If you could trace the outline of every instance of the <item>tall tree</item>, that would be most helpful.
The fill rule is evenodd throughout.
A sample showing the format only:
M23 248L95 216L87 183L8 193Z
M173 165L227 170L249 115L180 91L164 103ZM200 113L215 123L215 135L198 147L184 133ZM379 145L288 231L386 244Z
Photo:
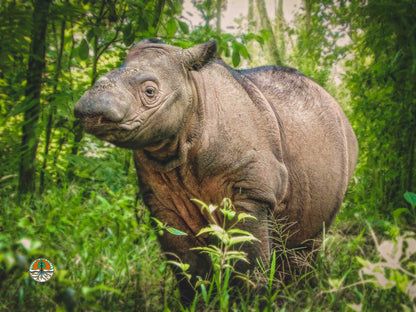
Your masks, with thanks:
M340 56L339 46L335 46L340 35L338 31L331 27L328 27L328 15L326 11L322 9L321 1L313 0L302 0L302 12L295 15L295 28L290 32L294 34L291 39L293 39L292 50L288 58L291 64L307 75L311 77L321 85L328 88L329 77L334 63Z
M24 103L22 99L24 95L24 86L26 82L28 58L30 50L30 44L28 40L31 36L32 22L29 17L32 15L33 8L29 1L25 2L21 1L3 1L0 5L0 110L0 152L0 176L9 176L18 172L20 164L21 142L21 117L13 117L24 111Z
M416 35L414 23L416 19L416 2L405 0L394 1L384 0L354 0L346 2L325 1L325 11L334 13L326 19L330 22L337 21L336 27L348 25L347 30L352 43L349 48L351 60L347 61L346 88L350 91L352 111L351 120L355 129L360 147L360 159L356 173L359 182L354 193L356 200L368 212L373 214L377 211L385 215L391 216L392 210L404 205L403 192L416 190L415 168L416 114Z
M59 39L56 40L57 44L56 48L57 54L57 58L53 76L52 80L53 86L53 90L47 101L50 105L45 132L45 142L43 154L43 161L42 168L40 174L40 180L39 191L42 192L44 188L45 184L45 176L50 148L52 129L57 108L54 102L57 96L58 82L60 78L62 71L62 63L64 48L65 39L66 21L66 17L64 16L61 21L60 26L60 30ZM56 37L56 32L57 32L54 22L53 24L53 31Z
M279 52L279 51L276 39L270 19L268 15L265 0L256 0L257 7L262 28L269 33L269 42L268 46L269 52L273 62L277 65L283 65L283 61Z
M216 3L216 31L219 33L221 33L221 20L222 12L223 0L217 0Z
M255 23L254 16L254 0L248 0L248 31L251 32L254 30Z
M285 35L286 29L285 31L286 24L284 16L283 5L283 0L279 0L277 4L276 11L276 23L275 21L276 27L276 31L275 33L277 37L278 42L278 46L282 59L285 59L286 49L285 39Z
M128 47L133 43L136 38L143 39L143 35L146 37L156 37L160 27L166 0L150 0L137 2L133 2L113 0L99 2L95 1L91 1L91 16L83 25L86 29L86 37L81 42L79 49L84 59L90 61L92 67L90 85L91 87L99 77L98 64L104 53L108 51L109 47L117 43L122 42ZM73 127L74 139L72 147L72 155L77 155L81 141L84 135L83 129L76 120ZM73 167L70 163L67 170L69 177L73 176ZM173 2L169 2L173 8ZM90 57L89 51L92 52ZM172 23L174 21L172 15Z
M52 0L36 0L34 4L33 16L32 17L33 22L31 40L31 48L28 62L27 81L25 92L25 104L24 119L22 129L22 149L19 174L19 191L22 193L34 192L36 188L35 177L35 163L38 140L38 123L40 111L40 101L42 78L42 73L44 69L45 61L45 39L47 26L49 7Z
M94 2L92 4L91 16L86 23L88 29L87 36L81 42L79 49L81 58L85 59L89 59L89 45L92 49L92 69L90 87L94 84L98 77L97 65L99 60L109 46L118 40L126 17L127 6L124 2L116 6L118 0L108 0L110 1ZM80 123L76 120L73 127L74 137L74 141L72 147L72 155L77 155L81 141L84 135L84 132ZM73 167L71 162L68 167L67 172L69 177L73 177ZM111 26L111 30L107 29Z

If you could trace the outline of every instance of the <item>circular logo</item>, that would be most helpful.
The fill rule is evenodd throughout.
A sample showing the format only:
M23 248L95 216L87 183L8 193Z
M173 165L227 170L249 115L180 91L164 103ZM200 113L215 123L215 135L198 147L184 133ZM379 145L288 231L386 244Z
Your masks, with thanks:
M54 274L54 267L52 263L48 260L44 258L39 258L32 262L30 266L29 271L31 278L37 282L46 282L50 280Z

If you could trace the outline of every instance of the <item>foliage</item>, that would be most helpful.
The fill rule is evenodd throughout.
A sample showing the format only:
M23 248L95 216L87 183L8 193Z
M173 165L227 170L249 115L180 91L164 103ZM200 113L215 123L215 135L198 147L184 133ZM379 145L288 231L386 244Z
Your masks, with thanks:
M304 0L291 24L283 16L283 1L279 0L275 16L269 11L270 25L262 24L265 17L261 1L249 0L249 18L239 18L236 32L228 33L221 29L221 13L230 3L210 0L192 1L203 18L203 24L195 25L185 16L182 1L166 0L112 0L104 1L80 0L52 0L49 7L40 94L27 92L33 30L39 28L39 22L32 18L36 1L6 0L0 3L0 259L0 291L5 299L0 304L0 310L116 310L175 311L181 309L176 282L157 244L157 235L162 230L178 235L184 234L152 218L136 198L136 180L131 163L131 152L113 147L83 133L73 116L73 107L82 94L103 74L121 65L128 49L136 42L151 36L184 48L213 39L218 41L219 54L227 63L237 68L282 63L299 69L325 87L338 99L351 121L360 145L360 161L335 226L323 239L323 247L317 258L313 272L284 285L276 276L281 251L275 252L269 265L262 265L259 274L265 282L265 292L246 291L230 285L234 261L243 261L244 255L233 249L234 241L251 239L250 233L234 232L237 228L214 223L204 231L218 238L219 244L200 251L210 254L216 269L212 282L201 279L197 287L200 291L190 309L258 311L262 301L267 311L294 311L299 310L330 311L415 309L414 227L416 222L415 178L416 118L416 69L415 2L379 0L322 1ZM23 145L38 146L33 162L37 192L19 193L18 186L23 137L30 132L33 139ZM56 265L56 275L46 284L37 284L29 278L28 267L31 261L41 256L49 259ZM34 97L38 97L39 113L36 129L27 126L24 116L34 102ZM229 201L221 208L227 219L241 221L233 213ZM185 273L187 264L178 263Z
M31 311L35 307L40 310L121 310L172 311L180 309L179 296L172 273L157 244L158 228L150 226L151 218L146 209L140 205L135 208L135 189L131 186L134 179L132 171L126 185L130 186L117 189L114 183L90 181L81 188L72 184L64 188L54 188L31 200L18 205L16 198L2 196L3 209L0 216L2 227L0 234L0 291L9 299L1 304L1 310ZM270 266L264 266L261 274L268 287L263 295L232 288L230 281L233 271L233 262L245 257L239 251L228 248L233 242L252 241L251 234L238 232L236 227L225 229L214 224L201 231L207 231L218 238L218 245L212 245L203 250L209 254L214 264L213 280L206 281L201 279L197 286L200 291L191 307L182 309L192 311L200 310L213 311L221 307L221 311L234 310L250 311L259 309L259 302L265 299L265 311L278 311L282 310L347 311L351 309L395 309L397 304L407 311L414 305L414 278L416 274L414 263L415 232L410 232L387 239L378 244L380 237L369 227L357 233L355 229L363 227L361 222L351 220L336 224L330 234L324 237L322 249L317 258L312 272L301 280L294 280L288 284L283 284L275 277L277 253L273 256ZM30 262L39 257L46 257L55 264L56 273L48 283L37 284L29 277L28 270ZM239 215L221 207L229 221L237 221ZM209 209L214 210L214 206L204 205ZM180 264L185 272L186 264ZM241 221L248 215L241 215Z
M416 307L413 303L416 296L416 274L412 273L414 270L415 264L414 260L416 256L416 240L414 237L414 233L401 235L394 240L387 240L379 244L374 233L370 228L371 233L378 251L381 261L377 262L373 262L357 256L357 260L363 267L360 271L360 276L363 283L372 283L383 289L388 289L395 287L401 292L409 297L406 305L403 301L400 305L407 310L412 306L414 311ZM369 280L364 280L365 275L373 277Z
M237 249L243 243L249 243L259 240L250 233L244 230L238 229L238 224L248 218L256 218L245 213L241 213L237 214L234 207L229 199L224 199L222 203L222 209L212 205L208 205L200 201L194 199L201 207L202 213L207 212L211 223L205 228L201 229L197 236L207 233L215 238L219 241L218 245L210 245L203 247L195 247L193 249L209 255L213 266L213 274L212 281L204 281L200 279L199 283L203 299L206 305L214 306L219 299L219 308L223 311L228 311L230 302L230 293L232 289L231 283L232 275L236 275L243 280L248 281L247 277L237 273L235 270L235 263L239 261L247 262L246 255L243 251ZM222 219L222 225L216 216L215 212L218 208L221 213ZM212 293L215 288L217 295L214 299ZM210 285L206 290L206 284Z
M160 299L159 287L168 293L174 289L168 285L172 277L161 257L155 229L149 226L150 217L146 211L141 208L136 213L134 207L135 190L131 183L117 189L118 185L94 181L84 184L83 188L73 185L62 188L51 188L41 197L19 204L15 199L2 195L2 201L0 243L0 288L3 295L8 298L1 303L0 310L28 311L37 310L96 310L103 306L108 310L136 310L144 307L149 310L157 309ZM38 284L29 277L28 269L30 262L39 257L47 257L55 265L55 274L49 283Z
M415 99L416 93L415 84L416 54L414 48L416 44L412 23L415 18L416 7L414 1L369 1L366 5L359 1L352 1L347 5L333 8L341 23L348 23L352 44L349 48L352 54L347 63L346 88L350 91L353 121L360 146L360 164L357 171L359 181L355 200L364 205L369 213L387 213L402 203L402 193L416 188L415 173L416 104Z
M312 78L321 85L327 88L334 88L330 81L330 76L336 63L342 56L345 49L336 43L345 35L342 32L338 33L333 33L331 28L328 28L327 19L328 12L322 9L320 2L309 0L305 1L308 5L303 8L303 12L296 15L297 22L294 28L288 28L288 33L293 43L292 52L288 57L288 63L294 66L302 72Z

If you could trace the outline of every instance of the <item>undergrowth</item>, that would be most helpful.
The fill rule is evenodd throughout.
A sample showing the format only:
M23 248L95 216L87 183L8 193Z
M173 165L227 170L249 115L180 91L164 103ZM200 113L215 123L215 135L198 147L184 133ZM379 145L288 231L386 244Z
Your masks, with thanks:
M104 181L87 184L82 187L71 184L51 188L45 193L26 200L18 200L9 189L1 189L0 234L0 292L3 298L0 302L1 311L185 311L414 311L416 294L416 237L406 216L412 217L416 202L411 192L406 197L410 204L409 213L403 210L395 213L390 222L360 218L359 214L347 218L342 211L337 221L322 239L322 245L311 270L306 274L294 277L289 283L282 283L275 273L279 267L279 261L263 264L256 274L260 274L265 286L262 292L255 291L257 277L249 276L241 277L252 291L241 288L234 289L229 280L234 273L233 259L243 259L245 255L231 248L232 242L256 239L249 233L233 231L215 223L203 231L213 235L222 235L219 246L209 246L200 250L209 254L214 264L213 280L207 281L199 277L200 282L195 286L198 292L190 307L181 307L175 278L157 242L157 236L162 225L153 227L149 213L137 200L133 177L126 177L124 187L116 187ZM30 278L28 270L31 262L40 256L49 259L55 266L55 275L48 283L36 283ZM228 207L220 207L226 218L238 218L231 209L232 204L227 202ZM279 259L280 253L276 250L271 259ZM240 221L251 216L240 216ZM214 206L204 205L209 210ZM186 264L183 268L186 274Z

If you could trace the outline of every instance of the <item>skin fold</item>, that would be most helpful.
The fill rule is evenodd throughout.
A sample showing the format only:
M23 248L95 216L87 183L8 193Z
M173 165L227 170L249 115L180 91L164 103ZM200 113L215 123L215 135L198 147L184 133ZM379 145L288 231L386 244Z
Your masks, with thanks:
M123 66L106 74L80 99L75 108L75 116L82 120L86 132L119 146L133 150L141 194L153 217L189 235L178 236L165 232L160 238L162 249L169 255L173 254L189 265L193 277L209 275L211 268L210 259L191 248L208 244L208 236L196 236L201 228L207 226L209 219L191 199L196 198L208 203L218 204L226 197L231 199L237 211L251 214L258 219L245 221L239 227L250 232L261 241L240 246L248 255L249 263L239 263L237 269L241 271L253 270L258 258L267 263L274 247L273 234L269 225L280 219L292 225L286 229L288 248L300 246L322 234L324 224L328 228L340 207L349 181L356 165L358 148L354 133L342 109L325 90L303 74L291 68L270 66L238 71L231 68L217 57L216 42L212 41L183 50L148 38L130 49ZM193 288L178 274L181 296L185 300L193 297Z

